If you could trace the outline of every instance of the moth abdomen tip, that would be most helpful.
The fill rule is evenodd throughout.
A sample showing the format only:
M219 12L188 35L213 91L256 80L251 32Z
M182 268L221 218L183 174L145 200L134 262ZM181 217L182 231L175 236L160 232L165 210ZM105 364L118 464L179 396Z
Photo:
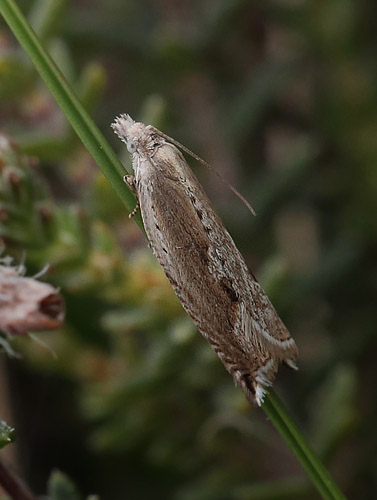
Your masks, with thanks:
M284 361L287 366L296 371L299 370L298 366L297 365L293 359L285 359Z
M256 402L258 406L261 406L263 404L266 393L266 391L259 383L256 388L255 399Z

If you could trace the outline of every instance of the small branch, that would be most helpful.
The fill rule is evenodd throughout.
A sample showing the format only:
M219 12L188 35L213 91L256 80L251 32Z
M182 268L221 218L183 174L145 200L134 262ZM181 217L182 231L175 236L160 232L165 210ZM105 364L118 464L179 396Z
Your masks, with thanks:
M13 500L38 500L30 491L20 479L13 474L0 458L0 484L4 490L8 493Z

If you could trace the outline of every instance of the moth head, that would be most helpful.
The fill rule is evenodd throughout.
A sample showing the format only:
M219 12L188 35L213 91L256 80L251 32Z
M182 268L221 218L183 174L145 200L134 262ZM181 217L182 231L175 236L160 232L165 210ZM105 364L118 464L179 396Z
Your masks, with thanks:
M126 144L128 151L132 154L150 149L151 145L151 134L149 129L150 128L139 122L135 122L128 114L123 114L116 118L114 122L111 126L120 139Z
M135 142L131 137L130 130L136 123L130 116L126 114L122 114L113 121L115 122L111 124L111 126L118 137L126 144L127 148L130 152L134 152L136 150L136 146Z

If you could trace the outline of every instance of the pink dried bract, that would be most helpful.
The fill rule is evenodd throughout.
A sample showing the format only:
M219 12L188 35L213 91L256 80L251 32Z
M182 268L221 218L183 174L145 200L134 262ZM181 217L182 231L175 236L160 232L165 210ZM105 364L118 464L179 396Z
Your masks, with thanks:
M33 331L54 329L60 326L64 319L65 311L64 300L54 287L46 283L40 282L33 278L20 276L18 268L5 265L0 265L0 330L7 334L16 335L23 335Z

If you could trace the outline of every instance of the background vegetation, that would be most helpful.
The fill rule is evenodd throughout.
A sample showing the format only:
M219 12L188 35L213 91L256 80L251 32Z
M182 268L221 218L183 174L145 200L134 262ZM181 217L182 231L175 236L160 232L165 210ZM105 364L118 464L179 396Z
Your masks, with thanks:
M193 165L232 235L295 337L300 350L300 373L281 370L276 387L350 498L370 499L376 489L376 399L374 394L376 331L376 208L377 181L376 6L368 1L263 1L150 2L38 0L19 4L105 135L128 163L128 156L108 126L120 111L160 128L208 160L250 200L258 215L254 219L217 178ZM35 493L44 493L51 470L58 467L72 478L83 495L98 493L102 499L234 499L315 498L296 462L260 411L251 409L180 306L140 232L76 138L32 66L3 23L0 38L0 126L6 134L1 137L0 232L8 253L25 260L30 275L50 263L45 279L60 287L67 303L67 321L63 331L38 335L52 350L22 338L13 344L23 359L1 360L0 415L18 430L15 463Z

